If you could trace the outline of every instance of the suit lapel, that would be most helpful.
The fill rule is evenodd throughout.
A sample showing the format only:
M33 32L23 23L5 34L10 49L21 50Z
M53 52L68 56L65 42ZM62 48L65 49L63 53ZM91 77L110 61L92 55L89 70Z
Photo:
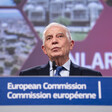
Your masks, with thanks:
M70 74L68 75L73 76L81 76L81 71L79 70L79 66L74 64L71 62L70 69Z
M39 71L38 73L41 75L46 76L50 76L49 69L50 65L49 67L49 63L43 66L42 67Z

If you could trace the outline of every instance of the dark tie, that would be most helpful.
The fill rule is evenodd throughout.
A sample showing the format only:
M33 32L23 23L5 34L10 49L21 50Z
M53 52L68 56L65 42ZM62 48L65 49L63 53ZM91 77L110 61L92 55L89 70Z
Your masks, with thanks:
M60 72L64 69L62 66L58 66L56 69L55 77L56 76L60 76Z

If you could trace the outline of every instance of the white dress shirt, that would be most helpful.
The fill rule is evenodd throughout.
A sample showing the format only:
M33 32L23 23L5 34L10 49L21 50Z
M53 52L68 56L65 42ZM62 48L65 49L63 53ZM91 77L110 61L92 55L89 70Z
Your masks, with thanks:
M61 77L68 77L70 72L70 63L71 63L70 59L63 65L62 66L66 69L63 69L60 73ZM51 77L55 75L54 74L56 73L56 70L53 71L53 67L52 64L54 64L50 61L49 60L50 68L50 75Z

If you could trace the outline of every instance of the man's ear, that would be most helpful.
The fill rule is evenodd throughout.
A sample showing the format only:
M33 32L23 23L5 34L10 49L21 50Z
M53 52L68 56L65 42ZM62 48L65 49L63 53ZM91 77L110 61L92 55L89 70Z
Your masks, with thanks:
M42 47L41 47L45 55L46 53L47 55L45 47L43 44Z
M70 45L70 50L72 50L74 46L75 43L74 40L71 40Z

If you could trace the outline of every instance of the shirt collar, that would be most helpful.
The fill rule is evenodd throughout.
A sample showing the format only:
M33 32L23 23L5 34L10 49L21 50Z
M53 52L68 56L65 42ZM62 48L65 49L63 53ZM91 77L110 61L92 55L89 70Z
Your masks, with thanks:
M62 66L68 71L70 71L70 63L71 63L70 59L63 65ZM49 62L50 66L50 71L53 70L52 65L53 64L50 60Z
M50 61L49 60L50 70L50 71L53 70L52 64L54 64Z
M62 65L66 70L70 71L70 63L71 63L70 59L63 65Z

